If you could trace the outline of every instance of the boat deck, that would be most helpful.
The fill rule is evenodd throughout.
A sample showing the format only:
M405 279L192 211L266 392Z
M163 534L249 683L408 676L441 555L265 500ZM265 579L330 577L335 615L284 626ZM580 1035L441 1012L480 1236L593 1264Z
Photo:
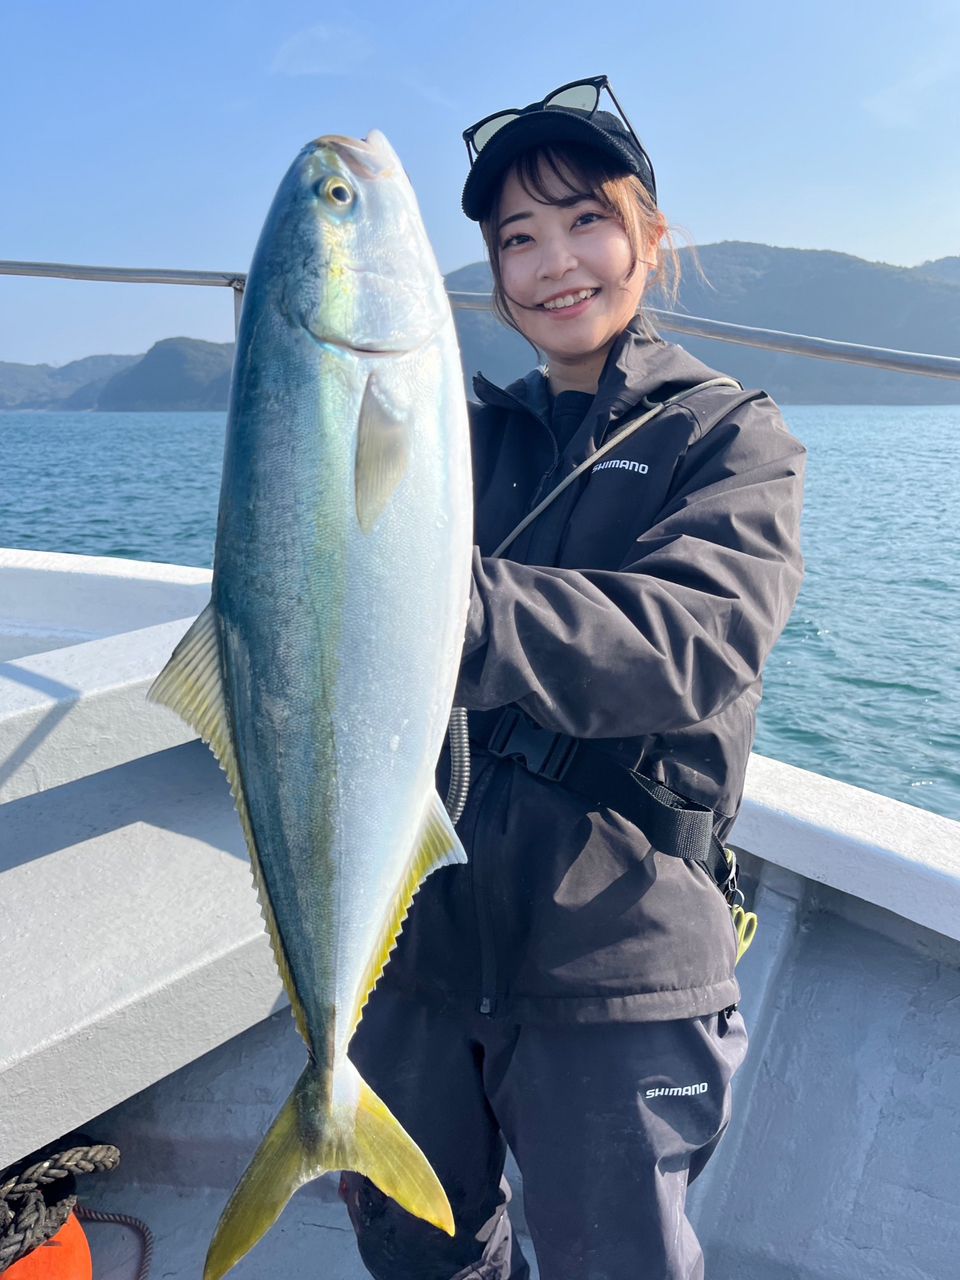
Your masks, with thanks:
M222 1209L263 1134L287 1096L302 1067L306 1053L286 1007L249 1030L103 1116L88 1127L91 1138L116 1144L122 1153L118 1169L81 1180L80 1190L84 1207L137 1216L148 1224L156 1239L151 1277L164 1280L198 1280L212 1235ZM337 1194L337 1175L329 1174L303 1188L292 1198L279 1221L230 1275L242 1280L276 1277L318 1276L322 1280L364 1280L365 1276L345 1208ZM140 1248L139 1236L130 1229L111 1224L85 1224L95 1259L97 1280L132 1280ZM533 1249L526 1230L519 1173L511 1157L506 1171L514 1192L510 1215L537 1280Z
M6 980L0 1046L0 1169L77 1128L121 1149L122 1168L81 1186L84 1204L143 1217L158 1235L153 1280L197 1276L218 1213L302 1068L303 1056L269 952L227 783L209 753L170 712L144 704L145 691L206 597L210 576L200 570L0 550L0 634L20 655L0 662L0 963ZM733 839L742 848L747 898L761 916L758 938L738 969L752 1050L734 1081L734 1123L689 1198L712 1280L947 1280L960 1252L960 896L960 823L754 755ZM302 1192L236 1275L361 1277L355 1246L332 1180ZM90 1226L101 1280L131 1280L138 1242L122 1228Z
M298 1192L268 1236L230 1272L230 1280L284 1280L288 1277L314 1277L318 1280L370 1280L360 1259L352 1229L336 1192L336 1181L331 1175ZM83 1195L85 1206L115 1213L132 1213L148 1221L155 1240L150 1280L200 1280L206 1251L224 1203L223 1191L113 1184L104 1176L101 1187ZM97 1280L131 1280L136 1275L141 1253L140 1235L127 1227L85 1222ZM524 1230L518 1229L521 1244L531 1266L531 1280L539 1280L533 1249Z
M260 1247L243 1259L230 1274L238 1280L261 1280L265 1277L317 1276L338 1280L369 1280L358 1254L353 1233L343 1207L336 1197L336 1182L325 1179L299 1193ZM205 1254L224 1202L223 1192L165 1187L105 1187L84 1197L84 1205L109 1212L132 1213L149 1222L155 1240L151 1276L168 1280L197 1280L201 1276ZM97 1280L131 1280L136 1275L141 1251L140 1236L131 1229L110 1224L84 1223L91 1248Z

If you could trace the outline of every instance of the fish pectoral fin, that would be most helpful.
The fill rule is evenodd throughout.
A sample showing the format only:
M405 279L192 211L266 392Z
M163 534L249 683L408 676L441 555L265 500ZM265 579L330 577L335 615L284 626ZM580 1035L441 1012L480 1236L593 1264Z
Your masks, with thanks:
M414 850L396 894L388 906L384 921L358 989L358 998L351 1025L351 1034L355 1030L370 995L381 977L396 943L417 890L431 872L443 866L467 863L467 856L440 796L433 790L427 804Z
M332 1098L324 1098L320 1071L310 1062L262 1143L222 1214L206 1257L203 1280L220 1280L262 1237L279 1217L290 1197L306 1183L328 1171L353 1170L364 1175L409 1212L453 1236L455 1225L447 1196L426 1157L346 1057L341 1059L335 1069Z
M225 701L216 610L212 602L204 609L175 648L170 659L147 693L148 700L167 706L182 718L210 748L227 778L250 855L251 867L261 909L280 975L291 1001L292 1010L301 1036L308 1042L306 1017L295 986L260 866L260 861L236 754Z
M407 414L389 404L376 384L375 375L371 374L365 388L359 415L355 463L355 500L358 521L364 533L370 532L406 473L410 450L410 424Z

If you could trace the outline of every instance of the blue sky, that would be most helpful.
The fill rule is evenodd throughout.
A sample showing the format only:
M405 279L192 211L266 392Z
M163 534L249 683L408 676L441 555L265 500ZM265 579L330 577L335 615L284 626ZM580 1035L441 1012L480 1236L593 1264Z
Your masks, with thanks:
M734 238L802 248L828 248L905 266L960 252L960 7L955 0L914 0L913 4L811 0L800 6L732 0L610 4L484 0L483 4L374 2L325 7L296 0L140 0L0 0L0 258L153 267L245 270L273 192L301 143L324 132L363 135L375 126L388 134L412 178L443 271L482 257L479 233L458 210L466 160L460 133L465 125L497 108L524 104L569 79L606 72L654 160L665 214L700 244ZM159 338L179 333L222 341L232 336L232 306L228 291L0 279L0 360L59 363L97 352L141 352Z

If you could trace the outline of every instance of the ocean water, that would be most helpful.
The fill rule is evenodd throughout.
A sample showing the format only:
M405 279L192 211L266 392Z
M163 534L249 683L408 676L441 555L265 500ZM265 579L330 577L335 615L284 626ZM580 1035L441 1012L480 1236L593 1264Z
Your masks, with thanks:
M808 573L794 615L768 663L756 749L763 754L960 819L960 520L955 460L960 442L960 406L786 406L785 419L809 450L803 541ZM0 412L0 545L210 566L212 559L225 421L224 414L120 414Z

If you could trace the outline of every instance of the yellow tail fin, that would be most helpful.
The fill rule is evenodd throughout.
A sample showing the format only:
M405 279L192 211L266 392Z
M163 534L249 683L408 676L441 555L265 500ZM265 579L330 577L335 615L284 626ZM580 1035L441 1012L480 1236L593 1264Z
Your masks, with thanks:
M219 1280L258 1242L280 1215L288 1200L301 1186L328 1171L353 1170L363 1174L410 1213L453 1235L453 1216L445 1192L425 1156L378 1097L361 1078L350 1061L344 1057L336 1069L333 1104L321 1098L322 1080L315 1066L308 1064L222 1213L205 1261L204 1280Z

